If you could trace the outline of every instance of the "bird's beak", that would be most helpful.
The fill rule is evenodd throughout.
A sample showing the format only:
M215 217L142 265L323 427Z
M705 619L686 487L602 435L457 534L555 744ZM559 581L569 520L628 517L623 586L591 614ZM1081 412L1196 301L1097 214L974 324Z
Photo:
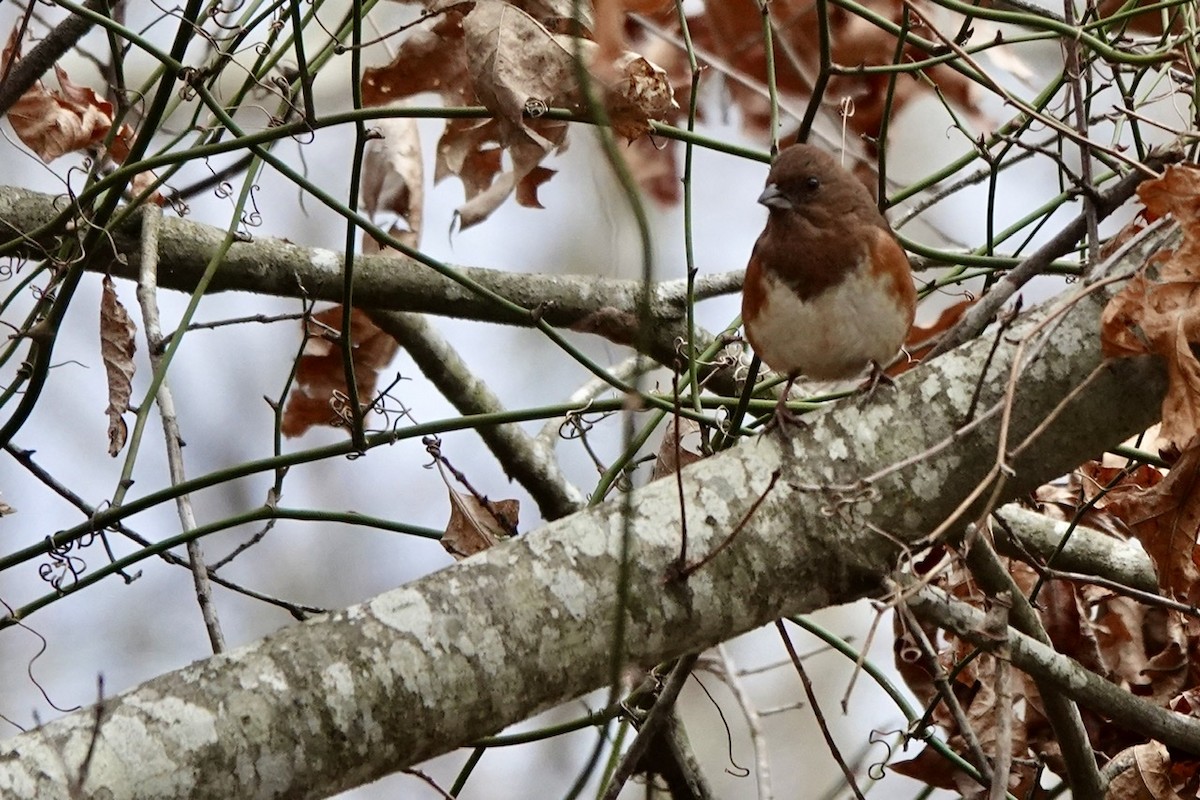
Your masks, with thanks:
M776 184L768 183L756 201L770 209L778 209L785 210L793 208L792 204L785 196Z

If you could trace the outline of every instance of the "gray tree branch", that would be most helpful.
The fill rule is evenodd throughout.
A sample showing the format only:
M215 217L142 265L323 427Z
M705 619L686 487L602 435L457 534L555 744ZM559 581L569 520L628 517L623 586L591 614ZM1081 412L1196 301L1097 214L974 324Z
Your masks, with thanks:
M1165 389L1165 367L1153 357L1102 361L1096 326L1110 287L1091 285L1025 314L1003 332L992 358L987 336L901 377L896 389L834 405L793 436L764 435L685 469L681 480L656 481L637 490L628 520L621 499L577 513L360 605L291 627L252 645L163 675L106 701L98 730L94 709L77 712L0 744L0 795L16 798L65 798L90 748L93 752L81 785L89 795L122 798L269 796L324 797L448 751L606 683L614 633L622 536L632 540L623 660L647 666L705 648L776 619L878 594L895 565L939 529L947 530L1058 475L1153 423ZM666 580L679 550L681 508L686 509L690 553L707 553L736 531L732 544L685 581ZM1129 258L1140 264L1149 245Z
M464 276L531 311L529 315L515 315L419 263L395 252L384 255L363 255L355 260L355 305L368 310L419 312L500 324L531 326L534 312L554 326L600 335L616 343L633 346L639 342L640 282L584 276L517 273L482 268L456 267ZM210 292L236 290L271 295L341 302L343 286L343 254L323 248L304 247L266 236L232 245L210 285ZM178 218L164 218L159 235L159 287L191 292L221 247L226 230ZM0 237L15 240L11 251L0 254L42 258L67 231L45 229L69 206L66 198L13 187L0 187ZM677 359L676 340L686 336L687 291L684 279L658 283L649 310L651 333L646 354L669 367ZM141 261L140 230L135 217L111 233L112 257L90 261L93 268L136 281ZM740 291L741 271L699 277L694 295L699 300ZM713 336L698 332L701 349Z

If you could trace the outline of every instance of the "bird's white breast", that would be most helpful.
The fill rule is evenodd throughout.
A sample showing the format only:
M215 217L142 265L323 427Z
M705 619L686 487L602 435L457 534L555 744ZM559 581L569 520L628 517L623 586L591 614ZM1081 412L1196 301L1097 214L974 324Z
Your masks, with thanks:
M787 374L795 372L816 380L848 379L860 373L873 361L886 366L904 343L910 324L909 312L894 296L894 284L888 275L871 272L860 265L836 285L805 301L770 271L764 271L765 291L759 314L749 323L753 327L751 338L761 359L774 370Z

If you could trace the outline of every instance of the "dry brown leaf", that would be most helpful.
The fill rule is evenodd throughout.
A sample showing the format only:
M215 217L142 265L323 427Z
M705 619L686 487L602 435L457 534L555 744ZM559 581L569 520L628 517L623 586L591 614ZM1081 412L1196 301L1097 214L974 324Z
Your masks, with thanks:
M281 432L289 438L301 435L314 426L323 425L341 427L347 424L350 412L345 403L347 391L342 350L337 338L341 330L342 306L334 306L315 315L308 324L309 336L298 364L294 387L288 399L281 425ZM359 401L365 405L373 400L379 371L390 363L398 348L398 342L373 324L364 312L354 308L352 313L353 361Z
M769 134L770 102L761 89L767 82L767 67L762 35L762 16L757 0L725 0L706 3L687 20L698 51L711 54L758 86L734 80L724 82L732 103L738 107L745 129L759 136ZM773 0L769 3L776 45L774 61L776 82L781 98L805 101L811 96L812 80L818 73L820 51L816 7L810 0ZM861 140L871 155L880 135L890 82L886 74L835 75L827 85L823 100L830 114L841 114L843 101L850 112L844 118L847 129ZM846 68L887 65L895 61L897 39L878 25L838 6L828 9L833 62ZM979 131L993 127L977 101L975 84L944 64L925 70L926 80L899 79L893 85L890 112L895 117L912 101L929 94L934 83L941 94L960 107ZM663 175L669 173L679 180L674 162L676 143L668 143L654 151L644 148L638 153L636 178L654 197L674 198ZM673 85L682 87L677 102L685 108L688 77L686 61L679 48L659 50L653 42L635 42L633 47L664 68ZM879 17L900 24L905 10L904 0L866 0L860 4ZM903 61L924 60L930 55L909 41L901 56ZM679 24L671 13L659 17L657 22L679 36ZM931 39L928 31L920 30L921 35Z
M1170 776L1171 758L1166 746L1159 742L1148 742L1128 749L1134 760L1134 766L1120 773L1111 780L1104 795L1107 800L1183 800L1173 787Z
M466 197L470 199L491 186L496 176L503 171L503 148L500 143L499 129L495 120L448 120L438 143L435 165L434 183L438 183L445 178L453 175L459 177L464 185Z
M48 89L42 81L36 81L8 110L7 116L18 138L47 163L66 153L86 148L101 142L108 134L113 122L113 105L99 98L91 89L71 82L66 72L56 65L55 72L62 91ZM10 64L20 57L19 26L14 26L0 60L0 74L6 74Z
M1192 348L1200 345L1200 178L1200 170L1192 165L1168 166L1162 178L1142 183L1137 192L1149 213L1155 217L1171 214L1182 228L1183 242L1177 250L1165 250L1155 255L1106 306L1101 320L1101 336L1104 355L1114 357L1154 353L1166 358L1168 367L1168 391L1163 403L1161 435L1171 451L1177 451L1200 431L1200 362Z
M540 208L536 188L554 173L540 166L545 157L566 147L567 123L537 116L550 106L581 110L574 60L577 49L590 66L598 49L594 42L571 35L571 4L558 0L447 2L432 5L443 14L415 28L401 45L395 59L386 67L367 70L363 79L364 102L379 105L425 91L437 91L449 105L482 104L495 116L487 120L449 120L438 143L434 182L454 174L463 181L467 201L457 210L460 228L466 229L488 217L515 192L521 204ZM664 71L639 56L627 54L613 67L611 80L600 80L615 129L631 138L649 130L648 120L659 116L672 106L673 96Z
M487 549L516 534L519 514L519 501L515 499L491 501L486 498L482 501L471 494L458 492L447 486L451 504L451 516L440 543L455 560L460 560Z
M594 0L595 16L595 40L598 45L601 60L606 63L614 62L628 47L625 32L625 20L628 13L652 14L674 5L673 0Z
M36 81L6 113L17 137L47 163L67 153L100 145L111 131L114 111L112 104L102 99L92 89L73 83L64 69L54 66L61 91L49 90L42 81ZM107 152L116 163L124 163L128 157L135 133L129 125L122 124L114 136ZM0 60L0 75L6 74L10 63L20 57L18 28L14 27ZM145 171L135 176L131 183L132 192L138 196L157 180L153 172ZM157 190L148 197L149 201L162 205L167 201Z
M382 106L424 92L438 92L448 105L474 105L476 100L467 75L467 55L463 43L463 10L451 9L441 15L415 26L399 45L396 56L388 66L365 69L361 85L363 103L367 106Z
M552 177L557 171L544 167L538 166L533 168L518 184L516 188L516 199L519 205L532 208L544 208L538 197L538 188Z
M105 276L102 283L102 295L100 307L100 330L101 354L106 374L108 390L108 405L106 411L109 418L108 433L108 451L110 456L116 456L124 446L127 438L127 427L122 415L128 410L132 389L132 378L135 372L134 356L136 327L118 298L111 277Z
M1112 25L1114 29L1124 28L1150 34L1158 38L1164 33L1163 11L1166 11L1168 20L1167 27L1171 33L1178 34L1183 31L1187 18L1183 16L1183 6L1165 9L1159 8L1150 0L1138 0L1132 3L1127 0L1101 0L1095 5L1100 19L1134 8L1151 7L1142 13L1127 18L1122 22Z
M1155 485L1163 479L1163 473L1150 465L1140 465L1127 472L1128 466L1110 466L1098 461L1087 461L1071 474L1065 483L1060 481L1042 485L1035 490L1029 507L1051 518L1067 522L1075 522L1097 531L1103 532L1122 540L1128 539L1131 533L1122 520L1109 509L1109 491L1119 485L1131 489L1144 488Z
M702 14L689 19L697 46L721 56L723 60L765 85L766 61L762 40L762 18L756 0L727 0L721 3L706 3ZM775 60L777 84L781 94L806 98L811 95L811 79L818 73L819 49L816 5L806 0L773 0L770 7L779 42ZM870 21L837 6L828 11L833 62L847 66L875 66L893 63L896 53L896 37ZM885 74L836 75L828 84L824 98L826 104L836 108L844 99L853 102L853 113L845 122L869 144L879 137L890 82ZM973 83L943 65L924 71L944 96L958 104L980 123L985 122L974 97ZM747 127L757 132L766 132L770 117L769 101L759 93L730 81L731 97L744 113ZM895 115L914 99L930 91L923 81L896 80L890 112ZM861 4L878 16L900 24L905 10L902 0L867 0ZM930 55L910 42L904 50L903 60L923 60ZM803 59L799 64L785 54L790 51Z
M670 475L691 464L701 460L705 457L701 450L702 444L700 423L690 418L676 417L666 426L652 472L651 481Z
M502 0L479 0L463 21L468 73L478 100L495 115L494 141L508 150L513 168L499 172L490 185L458 209L460 227L465 230L490 216L547 155L564 147L567 128L566 123L547 120L527 120L525 112L554 107L578 108L574 75L574 37L553 34L541 23L520 9Z
M652 130L650 121L663 119L678 108L670 81L665 70L637 53L624 52L611 62L606 61L598 49L592 57L593 72L610 77L603 78L606 109L615 132L631 143ZM597 68L604 65L603 72Z
M16 513L16 509L1 500L0 501L0 517L10 515Z
M419 241L423 220L424 192L424 170L418 129L415 118L390 118L378 120L376 126L380 136L367 142L363 157L360 204L369 216L382 227L390 227L389 234L414 247ZM402 219L407 227L402 227L397 223ZM382 214L393 219L379 219Z
M1162 591L1169 596L1191 603L1200 600L1200 569L1197 565L1197 533L1200 528L1200 487L1197 482L1200 472L1200 438L1191 441L1163 480L1149 489L1120 486L1111 491L1108 500L1108 510L1124 521L1141 543L1154 564Z

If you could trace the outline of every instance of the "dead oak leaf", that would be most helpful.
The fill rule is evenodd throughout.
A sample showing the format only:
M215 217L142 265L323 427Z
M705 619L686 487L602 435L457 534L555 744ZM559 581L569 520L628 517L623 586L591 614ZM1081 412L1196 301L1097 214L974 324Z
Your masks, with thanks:
M413 28L400 44L391 63L385 66L364 69L361 87L364 106L381 106L423 92L438 92L447 104L470 105L476 101L467 72L467 54L463 41L463 9L448 9L438 17L421 23Z
M378 225L389 227L389 234L415 247L419 239L423 221L424 197L424 170L418 129L415 118L389 118L378 120L375 127L378 135L367 142L363 156L360 206Z
M51 90L39 79L8 109L7 116L18 138L47 163L67 153L86 148L101 142L108 134L113 122L113 105L97 97L93 90L73 83L62 68L55 64L54 68L61 90ZM7 74L10 65L20 57L19 27L15 25L0 59L0 74Z
M50 162L65 154L101 145L110 136L114 119L114 105L102 99L90 88L73 83L64 69L55 64L54 68L60 90L49 89L42 81L36 81L9 109L6 115L18 138L45 162ZM126 162L136 133L128 124L122 124L112 136L106 155L119 164ZM20 56L18 30L15 26L0 59L0 75L6 75L12 62ZM136 196L146 192L158 179L152 171L143 171L131 180L131 189ZM160 192L154 191L147 199L160 205L167 202Z
M1190 603L1200 599L1200 568L1198 564L1197 533L1200 528L1200 441L1200 437L1191 441L1163 480L1149 489L1118 486L1108 496L1108 510L1124 521L1141 543L1154 564L1160 586L1166 595Z
M1133 766L1119 773L1109 782L1105 795L1106 800L1183 800L1174 789L1171 778L1171 756L1166 746L1159 742L1149 742L1128 748L1127 754L1133 757Z
M338 337L341 331L342 306L334 306L315 315L308 323L308 337L297 367L294 387L288 399L281 424L281 433L290 438L301 435L314 426L323 425L339 427L347 424L349 411L345 406L347 391L342 350ZM379 371L390 363L399 346L396 340L381 330L361 310L353 309L351 318L352 356L359 401L367 404L373 399Z
M700 423L689 418L677 417L670 422L664 432L652 472L651 481L676 473L681 469L704 458L702 434Z
M519 501L515 499L496 500L480 499L471 494L459 492L448 488L451 505L451 516L440 543L455 560L460 560L487 549L504 540L512 537L517 531L519 512Z
M1101 336L1104 355L1114 357L1154 353L1166 359L1168 368L1168 388L1162 409L1162 438L1176 451L1200 431L1200 361L1192 347L1200 347L1200 169L1193 166L1178 165L1168 167L1161 178L1143 183L1137 191L1149 214L1155 217L1172 214L1182 229L1183 241L1179 248L1156 253L1106 306L1101 319Z
M552 177L557 171L541 166L536 166L516 185L516 199L519 205L532 208L544 208L538 197L538 188Z
M539 165L550 154L566 147L567 122L538 116L551 106L581 112L583 107L577 81L576 57L601 77L597 84L615 130L630 139L650 130L649 119L659 118L675 102L664 71L640 56L625 53L617 63L608 63L611 80L595 69L596 43L577 34L588 32L588 18L581 27L572 21L573 5L559 0L476 0L472 2L443 1L429 7L442 15L416 26L401 45L395 59L385 67L366 70L362 84L366 104L380 104L425 91L436 91L452 105L480 103L494 115L490 120L448 120L438 144L434 183L451 174L463 180L467 200L457 211L459 225L463 230L487 218L515 191L520 204L540 208L536 188L554 173Z
M100 309L100 330L101 356L105 369L108 391L108 404L106 410L109 419L108 430L108 454L114 457L123 449L127 438L127 426L122 416L129 409L135 365L133 359L136 348L135 341L136 327L118 298L112 279L107 276L103 279Z

